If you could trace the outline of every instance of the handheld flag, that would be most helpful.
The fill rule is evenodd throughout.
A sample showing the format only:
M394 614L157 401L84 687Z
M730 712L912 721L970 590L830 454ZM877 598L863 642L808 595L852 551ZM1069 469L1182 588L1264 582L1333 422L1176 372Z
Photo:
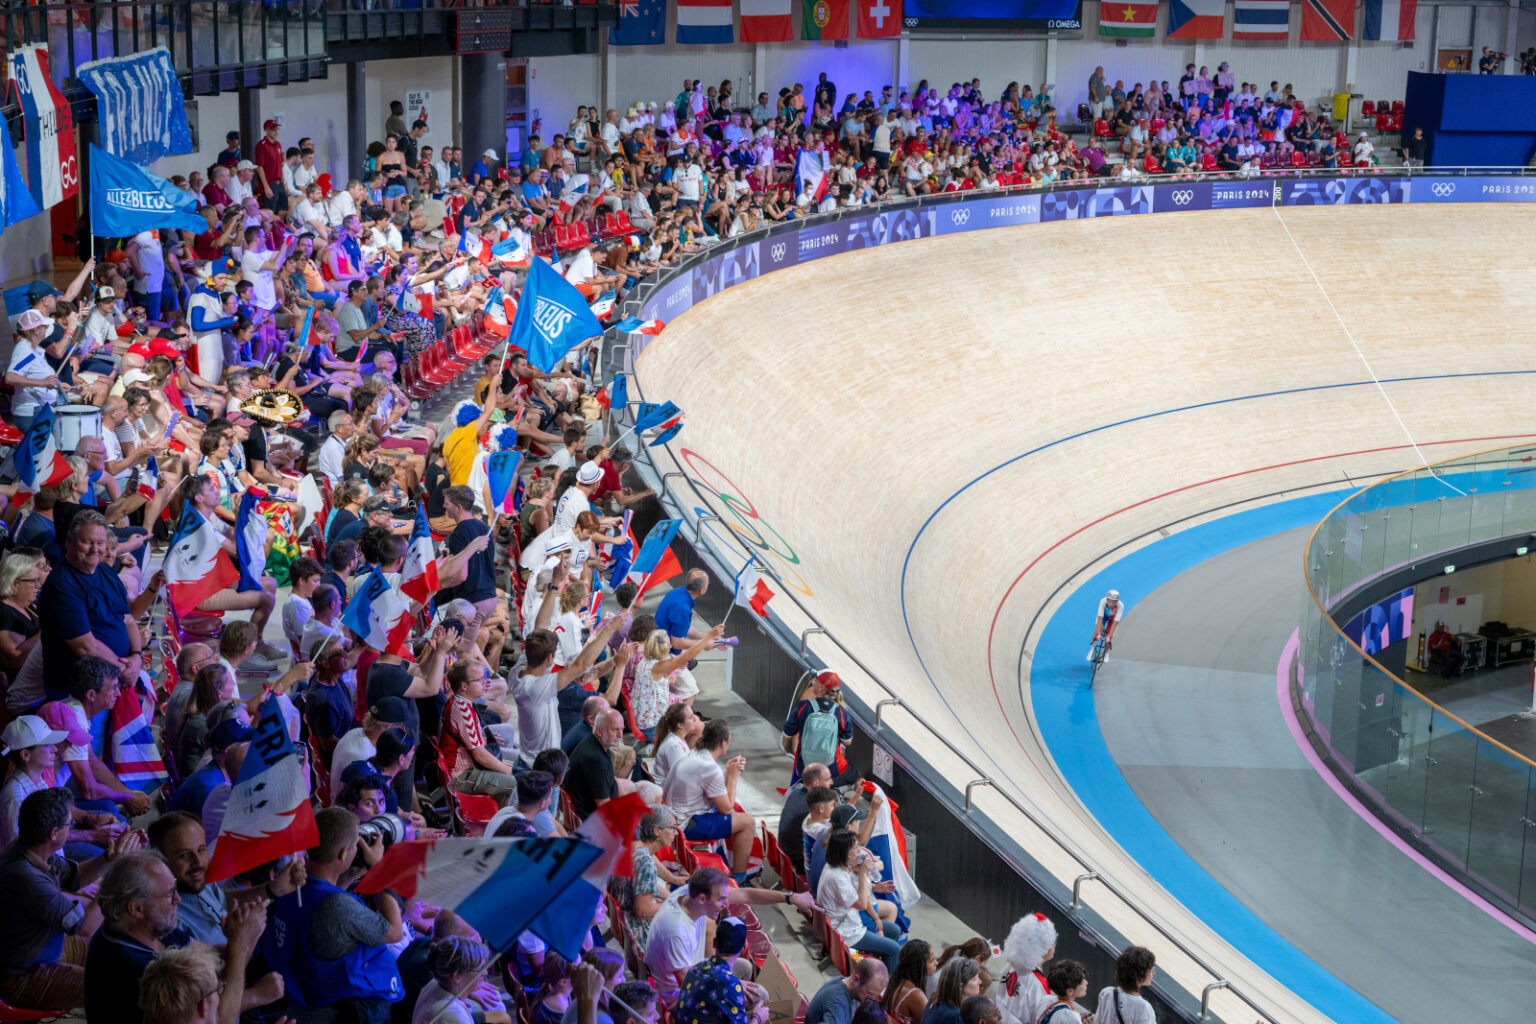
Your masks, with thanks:
M593 314L600 320L604 320L611 316L616 304L616 293L609 290L592 302L590 308Z
M210 596L235 584L241 579L241 573L225 554L220 533L189 504L185 509L166 555L164 566L171 602L178 616L185 616Z
M573 962L580 957L584 939L591 928L595 913L612 875L627 877L633 874L631 845L640 819L650 811L641 796L633 793L607 801L577 828L576 835L601 850L601 854L529 925L529 929L552 949Z
M885 800L875 815L875 822L866 848L881 861L881 872L877 882L894 882L894 891L886 897L894 900L898 908L898 922L905 917L905 910L921 899L921 893L908 871L905 833L897 815L898 806L876 782L877 790Z
M128 160L111 154L92 143L90 147L90 211L93 230L101 235L130 237L143 231L165 228L201 234L207 225L198 210L198 199L169 182L140 168Z
M268 522L256 509L260 499L249 490L242 494L237 516L235 534L239 578L236 588L237 592L246 592L262 589L261 578L265 565Z
M635 539L632 527L633 511L627 508L623 514L621 532L627 539L622 543L614 546L612 553L612 564L610 568L609 581L611 587L616 587L625 580L639 547Z
M637 417L635 428L635 432L643 432L671 422L679 416L680 411L674 403L669 401L657 406L642 410Z
M269 694L261 705L260 717L232 791L207 870L208 882L218 882L282 856L313 848L319 841L310 795L306 770L290 739L276 693Z
M152 714L146 715L136 686L123 686L112 712L111 721L110 765L113 771L123 783L134 789L152 790L169 778L151 727Z
M754 561L749 560L735 579L733 598L734 604L749 608L759 616L764 618L768 617L767 604L775 596L762 573L758 569Z
M490 498L497 512L510 512L514 494L518 470L522 457L521 453L514 451L499 451L490 454L487 458L487 477L490 489Z
M306 308L299 328L295 336L297 344L306 347L311 344L312 328L315 306L312 305Z
M589 198L589 191L594 201L602 196L602 191L600 187L593 189L589 175L584 173L577 173L567 179L562 189L559 201L559 208L562 215L567 214L584 199Z
M514 235L492 246L492 256L505 267L512 269L525 269L530 266L532 253L530 247Z
M653 336L658 335L666 326L664 321L658 320L642 320L634 315L624 318L614 325L617 331L627 333L638 333Z
M348 602L342 616L342 624L359 636L368 646L382 653L409 657L410 651L407 642L415 618L406 596L392 588L378 568L374 567L355 595Z
M584 341L602 334L603 328L579 291L541 259L532 264L510 332L510 343L526 352L531 363L542 372L552 372L568 352Z
M819 156L801 148L797 153L795 168L798 194L808 191L812 192L814 204L819 204L829 192L829 181Z
M681 527L681 520L662 520L655 524L647 535L627 574L626 578L637 583L641 596L650 588L681 573L681 567L669 546Z
M605 852L580 838L505 839L482 837L408 841L394 844L356 886L359 893L374 894L387 889L418 901L453 910L480 933L489 946L498 950L507 950L541 913L581 881L582 876Z
M662 433L658 435L651 441L649 446L653 447L665 444L669 442L679 433L683 425L680 421L675 422Z
M627 407L627 374L615 374L611 383L609 397L612 408L618 408L621 412Z
M13 148L5 146L0 157L3 161L3 168L0 172L0 229L36 215L42 211L28 188L16 160ZM10 313L10 305L7 301L7 312Z
M58 450L53 431L54 414L52 406L39 406L35 417L14 454L14 462L20 486L23 490L35 494L43 487L59 483L71 476L72 470L66 459Z
M505 339L510 331L510 324L507 307L504 301L502 288L498 284L492 290L487 299L482 329L485 334L498 340Z
M423 606L440 587L435 552L424 505L417 503L415 521L401 572L401 592L413 602Z

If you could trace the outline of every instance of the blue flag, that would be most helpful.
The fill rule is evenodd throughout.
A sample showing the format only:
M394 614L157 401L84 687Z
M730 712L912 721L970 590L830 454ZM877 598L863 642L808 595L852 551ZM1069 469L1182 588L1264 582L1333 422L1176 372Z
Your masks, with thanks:
M198 235L206 230L206 222L198 212L199 203L195 197L164 180L92 144L90 148L90 211L93 231L99 236L131 237L142 231L163 228L188 231Z
M648 575L656 568L665 552L676 535L681 525L681 519L670 519L657 522L647 535L629 570L629 577L642 577Z
M651 441L649 446L653 447L666 444L672 440L682 428L683 424L679 422L670 427Z
M611 385L610 398L610 409L622 413L627 406L627 374L615 374Z
M266 559L266 542L269 524L256 508L260 499L249 490L241 495L236 522L235 539L238 556L236 560L240 575L236 588L237 592L248 592L262 589L261 579Z
M610 29L609 45L655 45L665 42L666 0L620 0L618 25Z
M303 346L307 346L310 340L312 324L316 305L309 305L305 310L301 324L295 336L296 344Z
M673 403L669 401L657 406L643 409L638 413L635 428L636 432L642 432L666 423L679 415L680 409Z
M168 49L162 46L125 56L105 58L80 65L74 73L97 98L97 120L104 149L144 167L165 155L190 153L194 150L179 78Z
M0 230L42 212L28 188L17 163L14 151L7 138L2 146L4 166L0 178ZM8 294L7 313L10 306Z
M498 451L490 455L487 460L487 475L492 503L495 507L489 511L493 515L512 511L507 506L507 498L512 494L522 456L518 451Z
M579 291L544 260L536 259L532 264L510 331L510 343L514 347L523 349L534 366L545 373L552 372L569 351L585 340L602 335L603 328Z

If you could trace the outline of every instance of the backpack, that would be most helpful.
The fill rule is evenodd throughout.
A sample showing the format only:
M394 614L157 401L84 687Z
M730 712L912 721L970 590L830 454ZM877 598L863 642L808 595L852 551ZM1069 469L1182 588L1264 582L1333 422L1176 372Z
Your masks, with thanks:
M825 708L820 700L812 700L810 712L801 726L799 749L801 764L821 763L832 767L834 776L836 772L835 762L839 748L839 723L835 704L828 700L829 709Z

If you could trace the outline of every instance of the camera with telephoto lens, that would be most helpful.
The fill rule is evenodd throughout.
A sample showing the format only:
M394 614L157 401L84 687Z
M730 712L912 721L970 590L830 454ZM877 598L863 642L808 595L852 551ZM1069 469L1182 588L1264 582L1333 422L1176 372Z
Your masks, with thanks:
M376 835L381 839L382 847L387 849L395 843L413 838L414 834L412 824L396 814L384 813L360 824L358 828L358 839L368 844Z

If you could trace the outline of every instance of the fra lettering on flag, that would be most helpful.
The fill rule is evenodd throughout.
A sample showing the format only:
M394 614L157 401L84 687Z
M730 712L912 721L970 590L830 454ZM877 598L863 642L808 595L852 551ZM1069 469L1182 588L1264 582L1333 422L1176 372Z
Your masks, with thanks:
M184 509L181 521L167 551L164 565L171 602L178 616L186 616L200 603L220 591L236 584L240 579L241 573L225 554L222 536L214 525L206 520L190 504Z
M451 909L476 929L491 948L506 951L538 916L581 881L583 874L604 855L604 850L580 837L517 839L478 837L407 841L394 844L357 885L357 892L366 895L388 890L424 903Z
M1225 0L1169 0L1168 38L1191 39L1221 39L1224 31Z
M857 12L857 36L861 38L877 38L900 36L903 14L903 0L854 0Z
M733 17L731 0L677 0L677 42L681 44L727 44L733 42Z
M741 42L785 42L792 40L792 0L741 0Z
M238 777L234 784L216 843L212 850L207 874L208 882L221 881L282 856L314 848L319 838L310 798L307 771L287 732L277 694L269 694L261 705L261 713Z
M666 0L618 0L619 18L617 25L610 29L609 45L659 45L665 42Z
M581 293L544 260L536 260L532 263L510 331L510 343L526 352L531 363L542 372L552 372L570 351L588 339L599 336L603 333L602 325L591 311Z
M1234 0L1234 20L1232 38L1236 40L1266 40L1283 41L1287 39L1289 32L1290 0Z
M1415 37L1415 27L1417 0L1364 0L1365 9L1363 39L1377 41L1413 41Z

